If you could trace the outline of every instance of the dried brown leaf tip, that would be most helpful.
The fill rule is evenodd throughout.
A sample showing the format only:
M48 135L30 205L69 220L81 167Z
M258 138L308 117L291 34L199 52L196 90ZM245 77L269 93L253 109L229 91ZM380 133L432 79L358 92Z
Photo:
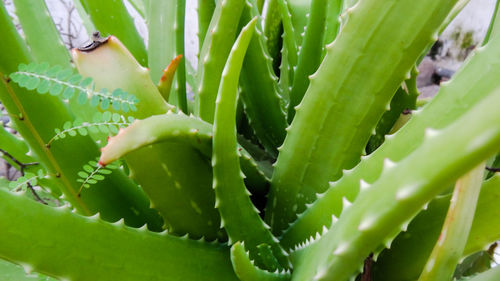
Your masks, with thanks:
M85 46L81 47L78 48L79 51L89 52L95 49L104 44L108 41L109 37L101 37L100 33L101 32L97 31L92 34L92 42L89 44Z

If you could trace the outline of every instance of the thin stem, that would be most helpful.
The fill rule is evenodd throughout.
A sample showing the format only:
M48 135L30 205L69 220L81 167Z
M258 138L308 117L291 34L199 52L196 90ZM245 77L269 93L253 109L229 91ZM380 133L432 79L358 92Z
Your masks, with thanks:
M84 181L81 185L79 189L78 194L77 196L80 197L81 195L81 191L82 191L84 186L85 186L86 183L87 185L88 180L93 178L93 177L103 166L102 167L99 163L97 167L93 172L92 170L92 172Z
M39 163L37 162L23 163L18 160L13 156L6 151L2 149L0 149L0 153L7 157L19 166L19 170L22 176L25 176L25 172L24 171L26 167L31 166L38 165ZM26 184L28 189L30 190L34 197L36 201L37 201L43 204L48 205L37 193L34 189L29 180Z
M78 129L85 128L96 127L104 125L109 126L118 126L119 128L123 128L123 127L131 124L127 122L100 122L98 123L85 123L81 125L72 127L67 129L63 130L52 137L46 145L47 148L50 148L52 142L59 138L61 135L65 135L67 133L71 131L77 131Z
M490 167L486 166L485 169L490 172L497 173L495 172L500 172L500 168L492 167Z
M0 153L7 157L19 166L19 170L23 176L24 174L24 169L28 166L38 165L39 163L37 162L23 163L18 160L13 156L6 151L2 149L0 149Z
M27 184L27 188L30 190L34 197L36 201L37 201L45 205L48 205L48 203L43 200L37 193L34 189L32 185L28 182Z

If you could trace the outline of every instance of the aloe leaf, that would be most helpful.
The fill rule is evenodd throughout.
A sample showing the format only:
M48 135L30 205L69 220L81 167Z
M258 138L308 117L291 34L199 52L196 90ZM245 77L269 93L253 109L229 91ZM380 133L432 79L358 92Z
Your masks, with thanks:
M137 229L124 226L122 220L112 224L100 220L98 216L84 217L71 213L67 207L54 208L46 206L0 188L0 218L0 231L2 238L0 242L0 257L22 265L27 272L37 271L60 279L81 280L151 280L157 279L180 280L203 280L208 275L220 280L236 280L230 263L228 247L218 244L210 244L171 236L165 233L153 233L144 228ZM51 250L46 252L48 244Z
M133 19L129 14L123 2L119 1L84 0L80 0L86 9L95 26L100 30L101 34L106 35L113 35L120 39L124 43L140 64L144 66L147 65L147 55L143 39L141 37L135 27Z
M7 152L17 160L23 163L31 163L36 161L32 156L28 155L29 151L29 148L24 140L8 132L4 127L0 125L0 149ZM1 157L15 167L18 166L13 162L9 160L12 160L4 155Z
M210 240L224 237L224 233L219 228L219 216L214 207L214 192L210 189L212 176L210 165L200 153L188 144L180 143L162 143L150 147L146 147L128 154L126 159L133 178L139 183L151 200L153 208L157 209L163 217L169 230L177 234L183 235L187 233L196 238L205 237ZM153 115L166 114L168 109L173 109L172 105L166 103L149 76L148 70L140 66L121 43L115 37L110 37L106 43L89 52L78 51L74 53L75 61L80 72L94 78L97 86L112 88L118 87L137 94L140 101L137 106L137 111L131 115L139 120ZM197 171L197 177L192 177L189 171Z
M312 0L310 10L308 22L305 29L299 54L297 66L294 71L294 75L292 89L290 93L290 103L288 109L288 121L291 122L295 114L295 106L299 104L303 97L309 85L309 76L315 72L320 64L321 54L324 47L322 39L323 39L325 29L326 11L325 7L332 4L325 0Z
M463 278L459 280L461 281L495 281L499 279L500 277L500 267L498 266L497 266L494 268L479 274L470 278Z
M40 275L42 274L31 274L27 275L24 270L23 267L6 261L0 260L0 278L5 281L55 281L55 279L45 276Z
M292 21L295 32L295 38L297 46L302 46L303 33L307 24L308 19L308 15L311 5L312 0L286 0L289 10L292 16Z
M139 148L161 142L172 142L185 143L190 145L208 157L211 157L211 151L212 129L211 125L198 119L181 114L168 113L164 115L153 116L143 120L138 120L129 126L116 136L109 139L107 144L102 150L100 162L104 164L108 164L133 151Z
M165 225L169 232L179 235L187 234L192 238L198 239L202 237L210 241L218 239L224 241L226 237L224 230L220 228L220 217L214 206L215 202L214 194L211 188L212 172L208 159L188 144L178 143L161 142L156 144L138 149L127 154L125 158L131 173L131 177L140 185L151 201L151 207L157 210L164 219ZM196 176L193 176L193 171L196 171Z
M279 48L280 42L280 38L282 26L282 19L279 1L284 2L283 0L268 0L267 3L267 7L264 17L264 25L263 30L265 35L267 39L267 48L270 55L273 61L273 68L277 70L277 64L279 63L279 59L278 55L280 50Z
M399 87L389 105L390 109L384 113L375 128L375 135L372 135L366 147L366 153L370 154L378 148L385 140L386 135L391 133L397 131L397 122L402 119L407 121L411 116L411 110L416 110L416 103L419 93L416 86L416 81L418 73L415 67L411 73L411 78L405 81L403 86Z
M500 1L497 0L488 29L484 39L482 45L484 45L488 43L491 37L495 37L498 32L500 28L500 21L499 16L500 18L500 13L498 13L498 10L500 5Z
M340 15L342 11L342 7L344 0L336 0L332 1L329 1L327 6L324 37L323 40L323 46L330 44L334 41L337 35L340 30ZM322 59L326 53L326 49L323 48Z
M96 29L81 1L79 0L73 0L72 3L74 4L75 8L77 11L80 18L89 38L91 37L93 32L98 29Z
M463 259L456 267L453 277L457 280L464 277L468 276L472 276L479 273L489 270L493 266L491 265L493 258L494 252L496 244L492 244L488 250L484 251L480 251L469 256Z
M7 74L16 70L18 63L28 63L33 59L24 40L18 34L14 24L12 23L11 18L7 11L3 2L0 2L0 19L2 34L4 34L4 43L2 50L10 54L7 56L1 56L1 61L2 72L6 72ZM5 48L8 43L10 47L11 46L16 46L8 49ZM7 71L5 70L7 67Z
M279 87L277 83L277 78L273 71L271 58L268 53L265 38L260 25L257 25L255 33L251 41L246 54L240 79L241 91L241 99L243 103L245 112L251 126L260 142L269 154L277 156L277 148L282 142L285 136L287 123ZM253 0L248 0L240 20L245 23L257 15L260 18L255 4Z
M342 198L346 197L350 200L355 200L361 184L372 183L378 178L382 170L383 164L386 158L396 161L403 159L421 144L426 127L438 129L444 128L466 112L479 101L488 95L497 87L499 83L491 83L500 73L500 36L492 37L486 46L480 48L470 56L461 69L454 76L450 82L443 83L439 92L421 111L414 112L408 123L396 133L387 138L385 142L373 153L363 159L353 170L344 172L343 176L339 181L332 183L330 189L301 215L298 219L286 232L282 238L282 244L291 246L300 242L322 229L323 225L329 226L332 215L339 216L342 209Z
M215 108L215 102L223 68L234 42L238 28L238 24L244 5L244 0L230 0L226 2L219 1L216 6L209 28L210 32L205 39L200 54L200 59L198 65L198 93L196 97L196 113L204 120L210 123L213 123Z
M142 18L146 18L146 11L145 7L144 2L143 0L128 0L128 1L134 8Z
M238 81L245 54L252 37L257 19L255 18L244 27L234 45L224 69L217 99L214 124L214 134L212 163L214 176L213 185L216 196L216 207L221 215L221 224L228 233L230 244L240 241L244 242L250 252L250 257L256 261L257 266L269 270L273 270L289 267L287 255L279 245L278 240L271 234L269 229L263 222L251 201L243 180L237 153L236 114L238 91ZM266 245L271 249L270 253L264 255L259 249L258 245ZM271 263L265 263L271 253L277 260Z
M297 108L295 117L291 125L276 162L266 214L266 221L271 225L274 233L279 233L305 209L305 204L314 201L316 193L325 191L328 187L328 182L340 178L343 169L349 169L357 164L373 129L385 110L386 106L404 79L408 77L411 69L421 53L431 41L440 24L452 7L454 1L444 3L433 1L427 5L423 2L399 1L388 1L382 5L375 0L362 1L348 13L349 18L334 44L328 46L327 54L318 70L311 78L309 87L301 103ZM406 47L402 48L398 45L387 46L387 40L391 41L406 42ZM373 68L374 63L379 67Z
M291 274L289 270L271 272L261 269L256 266L254 261L250 259L249 252L247 252L245 248L244 243L236 242L231 248L231 260L236 274L240 280L245 281L267 281L290 280Z
M479 165L460 178L456 183L451 202L440 236L418 280L420 281L429 280L448 280L452 277L456 267L463 253L471 227L482 183L485 166L484 162Z
M130 126L123 130L116 136L110 139L107 145L103 148L100 161L104 164L110 163L140 148L155 144L164 142L173 143L180 143L188 145L195 149L209 159L212 155L212 139L213 137L211 125L195 117L178 114L166 113L168 114L149 117L143 120L137 120ZM269 175L265 174L261 164L255 161L250 154L240 147L238 148L240 156L240 165L246 177L245 180L252 192L263 193L266 189L269 182Z
M400 234L393 242L390 250L386 250L381 253L373 267L373 274L374 280L395 281L416 280L422 271L427 260L435 244L439 237L444 220L450 203L451 195L445 195L437 198L430 202L427 209L423 211L416 216L409 225L407 231ZM500 194L500 175L495 175L483 183L478 201L476 210L466 246L462 256L465 257L471 254L486 248L492 243L500 239L500 234L498 230L500 227L500 212L497 207Z
M309 280L314 277L319 280L346 280L362 265L365 258L372 252L378 252L380 246L390 247L393 239L430 200L443 191L460 176L495 153L500 143L500 116L494 112L487 112L500 105L500 91L498 88L451 125L441 130L428 130L422 145L410 155L396 164L387 160L382 175L373 185L366 186L351 205L346 204L338 221L329 228L327 232L317 240L306 245L304 249L294 252L294 280ZM433 159L433 164L428 166L428 159Z
M140 101L137 105L137 110L130 115L136 118L143 118L157 114L163 114L174 107L164 101L156 86L152 81L149 75L149 71L138 63L131 54L125 47L116 37L110 36L105 43L94 49L89 51L73 50L73 59L79 72L82 76L91 77L95 83L96 87L102 89L113 89L120 88L134 95Z
M72 145L55 145L49 150L45 145L46 141L50 139L53 134L53 129L61 124L61 120L72 120L72 116L68 111L65 104L57 98L49 96L34 95L3 78L0 85L0 99L5 107L12 116L19 116L12 119L16 129L22 136L33 152L35 157L50 176L54 184L56 194L62 192L66 200L81 214L90 215L100 211L105 220L116 220L124 217L127 224L135 226L150 222L153 227L158 224L159 217L148 208L146 197L133 183L122 175L114 175L90 189L78 198L77 193L79 186L77 173L83 164L93 157L97 157L98 149L90 137L80 137L74 139ZM31 58L24 43L17 32L4 8L3 3L0 3L0 31L3 35L4 44L0 44L0 78L15 71L19 63L30 63Z
M283 44L281 52L281 57L280 72L279 85L281 89L283 101L284 100L288 105L290 101L290 93L293 82L294 73L294 69L297 64L298 54L296 43L294 37L295 31L294 31L291 19L291 15L285 0L277 0L279 5L280 15L282 19L283 29L282 40Z
M182 54L185 58L181 58L177 69L177 73L176 78L177 78L176 89L177 96L175 104L179 107L179 109L188 114L187 102L186 89L186 72L185 45L185 18L186 0L176 0L176 19L175 30L176 38L175 36L176 52L178 54Z
M59 33L50 16L48 10L44 1L38 1L16 0L14 2L16 9L16 13L22 26L26 41L29 46L34 59L39 62L49 62L54 65L61 65L68 68L70 65L71 58L60 37Z
M176 55L175 42L175 9L175 1L151 0L149 1L148 26L148 65L150 69L150 73L153 83L158 83L162 74L162 71Z
M198 0L198 5L197 9L198 15L198 38L199 50L201 51L210 23L213 16L216 5L216 0Z
M160 92L165 101L168 101L171 90L172 83L175 75L175 72L182 58L182 55L178 55L177 57L173 59L165 70L164 70L162 75L158 84L158 89Z

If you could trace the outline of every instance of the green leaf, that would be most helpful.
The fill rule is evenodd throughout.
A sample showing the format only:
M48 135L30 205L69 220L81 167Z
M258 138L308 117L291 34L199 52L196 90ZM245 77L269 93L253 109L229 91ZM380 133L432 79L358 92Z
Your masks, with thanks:
M69 87L65 89L62 95L62 96L64 99L68 99L72 98L75 92L75 89L70 87Z
M99 174L94 174L92 178L97 181L104 180L105 178L104 176Z
M37 89L37 92L40 94L44 94L48 92L50 88L51 84L50 81L46 80L42 80L40 84Z
M71 84L76 85L80 84L80 83L82 80L82 76L79 74L73 74L68 80L67 82Z
M105 125L99 125L98 127L101 132L104 133L109 133L109 128Z
M49 89L49 92L50 94L55 96L59 95L62 91L63 90L63 86L62 85L57 83L53 83L53 85L52 83Z
M108 99L104 98L101 102L101 109L106 110L109 108L110 102Z
M108 122L110 121L112 117L112 113L108 111L106 113L105 111L102 115L102 119L100 119L104 122Z
M88 98L86 93L84 92L80 92L78 95L78 96L77 100L79 104L84 104L86 103Z
M79 83L79 85L80 87L85 88L91 85L93 81L92 78L88 77L84 79Z
M68 121L64 123L63 128L65 130L67 130L71 128L71 123L72 122Z
M46 73L47 76L50 77L56 77L57 74L60 70L61 72L62 67L59 65L54 65L56 66L52 66Z
M121 115L117 114L118 113L113 113L112 116L112 121L115 122L119 122L121 118Z
M84 170L89 173L91 173L95 170L89 165L87 164L83 166L83 170Z
M90 175L82 171L81 171L77 173L79 177L80 176L82 178L86 178Z
M65 69L57 73L56 78L57 79L63 81L64 81L70 77L73 73L74 72L70 69Z
M80 135L85 136L89 133L88 132L87 128L81 127L82 128L78 128L77 130Z
M110 174L113 172L111 170L105 169L101 169L100 168L99 173L103 174L107 174L105 175Z
M120 102L115 100L115 101L112 102L112 108L115 110L120 110L121 106L120 107Z
M90 102L89 102L92 107L96 107L99 104L100 100L98 96L96 95L95 95L91 97Z
M117 134L119 131L119 130L116 126L112 125L111 124L108 128L111 133L113 134Z
M33 90L37 88L40 83L40 79L37 77L34 76L29 78L25 86L28 90Z

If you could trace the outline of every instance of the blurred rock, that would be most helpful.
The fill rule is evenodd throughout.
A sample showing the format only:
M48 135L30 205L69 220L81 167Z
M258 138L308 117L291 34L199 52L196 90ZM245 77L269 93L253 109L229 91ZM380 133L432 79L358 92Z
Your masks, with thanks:
M421 99L430 98L436 95L437 92L439 91L440 87L441 86L433 84L428 86L427 86L420 88L419 87L420 94L418 98Z
M428 86L433 84L433 79L432 79L435 72L435 66L434 61L429 58L430 57L425 57L418 67L419 74L417 78L417 87L420 88Z

